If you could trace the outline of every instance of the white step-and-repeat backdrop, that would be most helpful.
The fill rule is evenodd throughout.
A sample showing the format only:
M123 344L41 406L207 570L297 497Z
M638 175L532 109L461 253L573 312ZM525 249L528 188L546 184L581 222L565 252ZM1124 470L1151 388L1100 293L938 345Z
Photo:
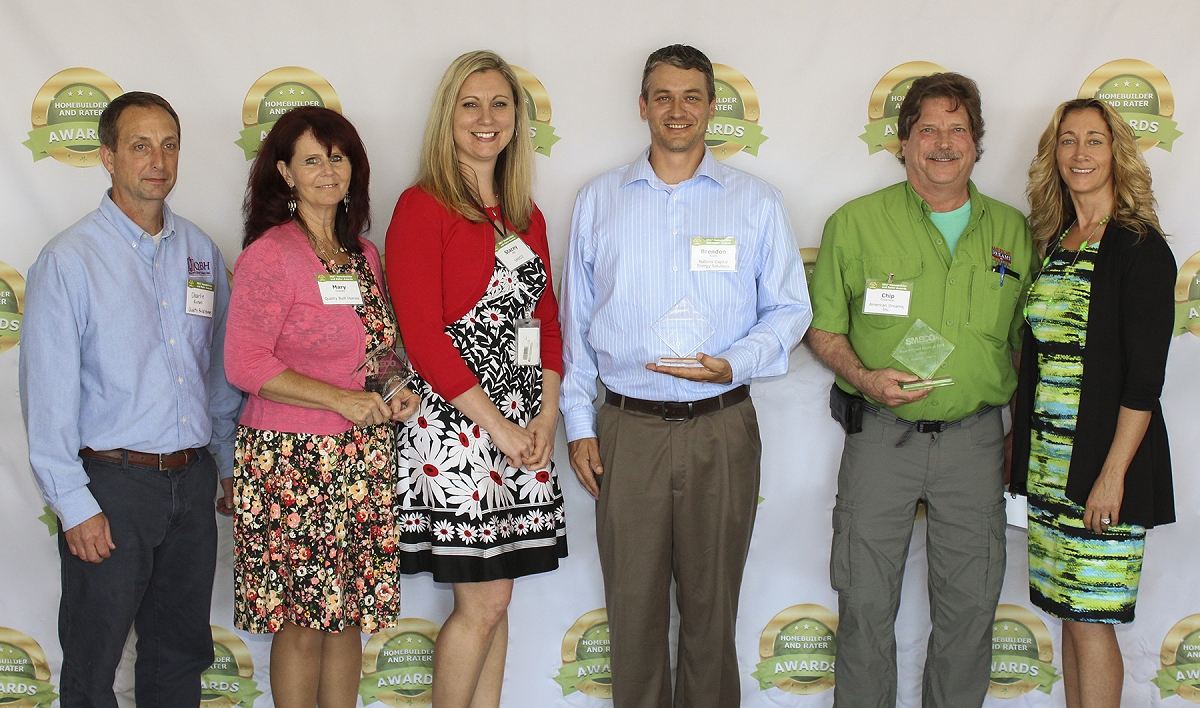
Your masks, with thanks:
M1199 429L1193 407L1200 390L1191 373L1200 365L1200 233L1194 211L1200 184L1200 6L1190 0L1011 0L1005 3L776 0L770 2L512 1L233 2L173 3L6 0L0 8L0 333L0 658L0 702L48 707L54 702L60 662L56 625L59 581L53 526L29 469L16 387L24 275L46 241L96 206L109 177L97 164L95 122L106 101L125 90L156 91L171 101L182 118L182 159L171 208L205 228L231 263L239 252L241 203L250 155L282 110L313 101L344 111L364 137L374 168L375 241L379 244L396 198L414 176L422 131L435 85L449 61L466 50L491 47L521 69L538 152L536 198L547 217L554 268L561 268L574 194L590 177L635 157L649 141L636 109L641 67L650 50L675 42L693 43L717 62L718 110L709 141L717 155L781 188L807 261L814 257L824 220L843 202L904 178L895 158L894 115L912 77L944 68L974 77L981 87L988 132L975 178L982 191L1024 209L1025 172L1054 105L1079 95L1101 95L1123 111L1139 133L1180 271L1178 322L1163 401L1172 443L1179 523L1150 531L1137 622L1117 630L1125 655L1125 706L1183 706L1200 701ZM800 347L786 376L753 384L763 433L762 501L743 588L738 643L745 706L829 706L835 677L836 598L828 583L830 520L842 434L826 410L831 375ZM607 630L590 499L572 477L561 436L556 454L567 500L571 554L558 571L516 582L503 704L510 707L608 706ZM996 623L990 706L1062 706L1060 626L1027 602L1025 533L1009 527L1009 568ZM430 655L395 649L432 646L451 605L450 589L419 576L404 578L402 626L366 640L362 700L394 706L429 706ZM214 706L270 706L269 638L233 631L230 521L221 518L221 553L211 613L218 660L205 677L205 703ZM922 519L917 519L899 622L900 706L917 706L928 621ZM128 661L117 682L130 706Z

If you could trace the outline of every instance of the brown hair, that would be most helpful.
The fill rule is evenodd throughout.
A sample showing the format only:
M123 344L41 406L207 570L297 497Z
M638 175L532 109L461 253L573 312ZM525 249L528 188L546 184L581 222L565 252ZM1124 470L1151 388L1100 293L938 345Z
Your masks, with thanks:
M97 126L100 142L111 151L116 151L119 138L118 129L120 115L129 107L159 108L167 112L175 122L176 128L176 138L180 137L181 130L178 115L170 104L164 99L156 94L146 92L132 91L121 95L111 101L101 115Z
M960 74L952 72L942 72L919 78L913 82L901 106L897 121L897 131L899 140L908 141L912 127L920 117L925 100L933 98L948 98L952 103L952 111L957 110L960 106L965 108L969 118L971 135L976 151L976 160L983 155L982 139L985 129L982 114L980 94L976 83L971 79ZM902 165L905 161L902 150L897 156Z
M657 50L648 57L644 68L641 86L641 94L644 100L648 100L649 78L654 69L665 64L686 70L699 70L705 77L708 99L711 103L715 96L715 81L712 63L704 53L692 46L681 44L674 44Z

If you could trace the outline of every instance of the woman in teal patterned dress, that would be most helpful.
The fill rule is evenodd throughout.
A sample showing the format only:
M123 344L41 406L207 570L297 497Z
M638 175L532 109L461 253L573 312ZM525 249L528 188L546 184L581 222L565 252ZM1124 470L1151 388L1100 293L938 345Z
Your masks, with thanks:
M1045 259L1025 305L1027 328L1017 400L1011 492L1028 494L1030 597L1034 604L1062 621L1064 682L1068 707L1119 706L1124 671L1113 625L1133 621L1147 527L1174 521L1169 453L1159 400L1173 325L1174 258L1161 233L1154 208L1149 171L1138 150L1133 133L1111 106L1094 99L1080 99L1061 104L1040 140L1038 154L1030 169L1030 221L1036 244Z

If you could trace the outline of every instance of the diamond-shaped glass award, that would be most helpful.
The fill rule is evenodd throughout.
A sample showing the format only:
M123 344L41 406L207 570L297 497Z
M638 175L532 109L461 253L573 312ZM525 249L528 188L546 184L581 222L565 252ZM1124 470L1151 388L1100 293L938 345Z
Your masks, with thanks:
M929 379L945 361L956 346L947 340L918 318L893 351L892 357L923 379Z
M365 370L364 390L380 394L384 401L388 401L403 387L410 383L415 374L406 360L390 346L382 343L368 355L355 371Z
M715 333L715 329L689 299L685 297L676 302L651 328L674 353L674 357L659 357L658 364L664 366L678 366L697 367L701 366L694 355L707 340Z

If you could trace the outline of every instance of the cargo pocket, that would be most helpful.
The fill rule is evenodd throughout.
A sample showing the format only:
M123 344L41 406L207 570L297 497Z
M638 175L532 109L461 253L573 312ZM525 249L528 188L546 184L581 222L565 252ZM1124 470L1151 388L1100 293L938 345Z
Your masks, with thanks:
M1005 501L984 508L981 527L986 535L987 553L987 572L980 603L981 609L991 609L995 607L1001 592L1006 566L1006 539L1005 535L1007 521Z
M833 537L831 550L830 569L830 579L831 587L839 593L849 591L851 584L851 536L853 525L853 504L838 498L832 515Z

